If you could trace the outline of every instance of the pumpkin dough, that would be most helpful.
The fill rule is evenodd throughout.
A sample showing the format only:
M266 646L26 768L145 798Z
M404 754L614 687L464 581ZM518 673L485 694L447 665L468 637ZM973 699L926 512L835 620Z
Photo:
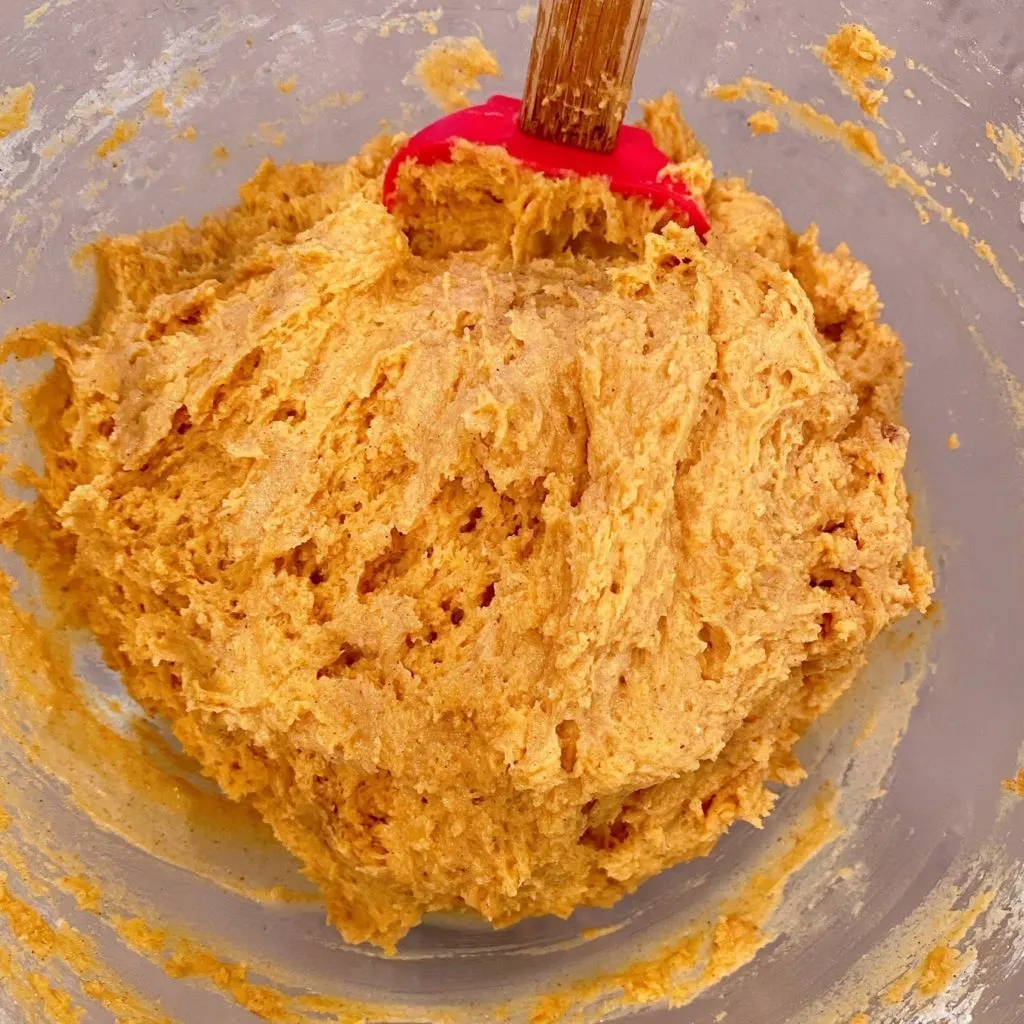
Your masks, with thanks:
M737 179L714 179L704 152L668 96L647 107L647 127L705 200L714 226L708 244L639 203L614 198L600 181L550 180L515 165L503 153L461 146L452 165L402 170L403 207L393 216L381 204L381 176L397 140L378 139L343 166L263 166L228 214L94 245L100 287L91 320L75 328L39 324L8 340L10 352L50 352L56 365L28 401L46 461L35 502L8 510L2 535L41 573L72 624L88 626L145 710L169 720L183 745L232 798L252 802L323 890L331 918L347 938L390 948L428 912L470 908L496 924L614 902L663 868L706 853L737 818L758 824L776 799L767 784L801 779L792 744L854 678L872 638L898 617L927 606L932 582L923 551L914 547L902 472L909 434L899 423L904 356L865 267L843 247L823 253L815 229L792 235L774 206Z

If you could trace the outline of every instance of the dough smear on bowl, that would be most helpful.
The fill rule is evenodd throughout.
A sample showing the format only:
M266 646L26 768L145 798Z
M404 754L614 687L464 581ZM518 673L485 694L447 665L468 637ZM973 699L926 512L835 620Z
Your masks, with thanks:
M516 166L501 152L460 148L452 165L403 170L403 207L393 216L380 204L381 176L395 144L377 139L345 165L263 166L228 214L95 244L99 289L92 318L76 328L37 324L8 340L12 352L52 354L55 366L27 401L46 461L34 503L9 506L0 535L39 571L71 623L89 628L146 712L168 719L181 743L232 798L252 802L323 890L332 919L348 940L393 945L428 912L470 908L496 924L615 901L664 868L707 853L737 818L758 824L776 799L765 784L802 778L792 745L853 679L873 637L930 598L931 573L913 538L902 471L909 437L899 418L905 358L865 267L844 248L821 252L815 229L792 235L774 206L737 179L714 179L703 151L668 97L647 106L648 127L706 202L714 226L708 245L641 204L615 199L600 181L550 180Z

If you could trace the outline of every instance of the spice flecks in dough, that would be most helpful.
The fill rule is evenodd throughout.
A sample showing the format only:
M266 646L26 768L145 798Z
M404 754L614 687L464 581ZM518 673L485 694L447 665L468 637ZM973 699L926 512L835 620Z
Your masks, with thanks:
M7 89L0 97L0 140L5 138L28 127L30 114L35 94L35 85L30 83L20 87Z
M950 451L955 451L959 449L961 445L959 437L957 433L951 433L947 439L947 446Z
M481 91L480 77L500 76L500 64L477 36L459 38L447 37L438 40L427 48L418 60L415 71L416 78L432 101L442 110L449 112L471 105L470 93Z
M859 24L844 24L836 33L828 38L824 47L814 47L821 60L835 75L842 86L859 104L863 112L872 119L878 120L881 104L886 101L883 87L892 81L893 73L885 63L895 57L895 51L881 43L866 26Z

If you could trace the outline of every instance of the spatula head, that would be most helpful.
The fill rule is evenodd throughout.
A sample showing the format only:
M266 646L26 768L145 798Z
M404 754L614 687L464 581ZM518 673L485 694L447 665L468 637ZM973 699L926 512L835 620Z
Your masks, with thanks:
M391 210L397 202L397 177L400 167L409 159L426 166L450 160L453 147L459 139L481 146L500 146L525 166L549 176L562 177L575 175L606 178L613 192L626 197L636 197L672 211L675 219L693 228L703 241L711 227L706 211L680 179L667 175L659 180L659 173L670 164L669 158L655 146L648 132L638 127L623 126L615 149L606 155L530 137L519 129L520 101L512 97L494 96L484 104L459 111L436 121L412 137L393 157L384 177L384 203Z

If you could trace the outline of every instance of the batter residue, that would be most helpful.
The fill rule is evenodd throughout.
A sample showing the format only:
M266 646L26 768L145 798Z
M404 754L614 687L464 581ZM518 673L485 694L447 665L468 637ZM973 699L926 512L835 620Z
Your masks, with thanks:
M1021 171L1024 166L1024 143L1021 136L1005 123L997 126L988 121L986 125L986 137L995 145L996 153L994 160L1001 173L1009 181L1013 181L1021 176Z
M26 400L45 459L34 503L5 503L0 536L38 571L68 623L88 628L147 712L169 719L178 738L229 795L256 807L323 890L332 919L348 939L391 947L428 912L471 908L499 926L530 916L612 903L664 867L707 853L735 819L759 822L776 799L766 783L800 781L793 743L853 680L871 640L890 623L929 602L931 572L913 540L902 473L909 435L899 422L904 356L865 267L844 247L822 252L815 229L792 235L774 206L737 179L693 179L715 225L708 245L647 207L614 198L600 181L551 180L520 168L500 152L460 148L452 165L403 170L406 205L394 216L381 205L381 177L395 143L383 138L344 165L263 166L227 215L94 245L99 287L92 317L76 328L39 324L8 340L12 354L50 353L55 368ZM647 127L679 167L710 166L671 96L647 106Z
M842 88L855 99L868 117L879 120L881 104L887 101L883 87L892 81L894 75L886 63L895 57L895 51L882 43L865 25L848 23L827 39L825 47L814 47L821 60L835 75Z
M7 89L0 97L0 140L5 138L28 127L30 114L35 94L35 86L30 83L22 87Z
M439 108L448 112L468 107L471 103L470 94L481 90L480 77L500 76L500 67L496 58L476 35L457 38L448 37L438 40L426 49L417 62L414 75L426 93Z

